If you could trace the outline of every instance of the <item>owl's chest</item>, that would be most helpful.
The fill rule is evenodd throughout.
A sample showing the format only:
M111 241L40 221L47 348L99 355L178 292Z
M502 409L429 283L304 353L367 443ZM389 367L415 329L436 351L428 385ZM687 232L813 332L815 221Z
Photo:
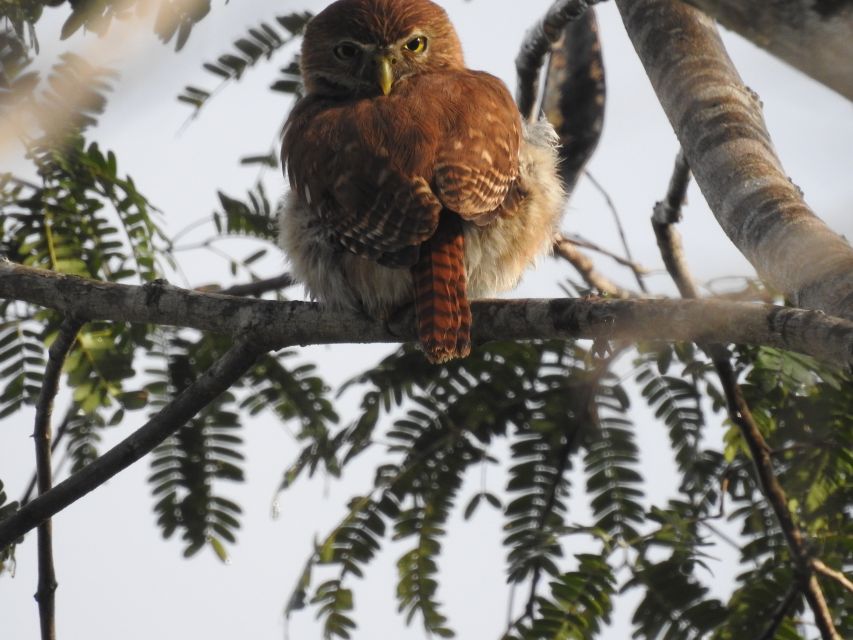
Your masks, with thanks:
M384 165L404 175L423 177L429 181L432 176L437 155L443 143L448 117L429 100L410 93L399 95L392 95L358 101L339 111L335 116L340 122L330 130L334 134L328 138L328 144L347 164L365 162Z

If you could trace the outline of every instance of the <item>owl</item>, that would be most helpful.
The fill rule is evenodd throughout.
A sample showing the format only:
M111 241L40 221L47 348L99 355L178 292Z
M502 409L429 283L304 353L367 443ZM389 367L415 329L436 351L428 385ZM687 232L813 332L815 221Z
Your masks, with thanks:
M550 249L564 200L557 172L556 134L547 122L524 123L505 84L488 73L467 69L458 37L444 10L429 0L337 0L313 18L306 27L300 55L305 94L294 107L283 130L282 160L291 189L282 202L280 218L280 243L290 259L293 278L303 283L310 296L334 309L356 309L382 320L404 306L414 302L419 340L428 359L437 363L468 355L471 347L471 300L513 288L529 265Z

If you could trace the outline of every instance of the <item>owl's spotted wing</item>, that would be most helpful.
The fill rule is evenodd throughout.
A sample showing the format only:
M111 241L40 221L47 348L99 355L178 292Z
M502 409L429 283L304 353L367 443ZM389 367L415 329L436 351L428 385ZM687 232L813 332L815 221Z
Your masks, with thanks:
M426 179L418 175L406 175L393 162L378 131L371 137L371 119L376 115L351 104L337 105L307 98L295 108L285 133L282 155L293 188L317 215L332 237L350 252L392 266L408 266L416 261L420 244L434 234L442 207Z
M521 123L519 113L508 90L500 80L486 73L466 71L447 75L444 91L450 93L456 117L447 130L437 155L434 180L437 196L445 206L461 215L465 219L483 223L489 220L489 215L502 205L518 177L518 154L521 141Z

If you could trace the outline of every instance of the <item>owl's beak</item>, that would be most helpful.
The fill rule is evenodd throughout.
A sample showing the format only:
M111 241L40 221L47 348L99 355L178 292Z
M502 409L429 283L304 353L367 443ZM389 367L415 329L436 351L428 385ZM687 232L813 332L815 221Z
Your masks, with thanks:
M384 55L377 55L375 59L377 76L377 80L384 96L386 96L390 94L394 80L394 75L390 56Z

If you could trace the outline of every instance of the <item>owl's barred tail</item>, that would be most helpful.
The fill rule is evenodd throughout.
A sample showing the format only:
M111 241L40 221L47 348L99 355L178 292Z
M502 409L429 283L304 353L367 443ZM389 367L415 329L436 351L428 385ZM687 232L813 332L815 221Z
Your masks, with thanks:
M445 210L441 212L437 232L422 245L419 260L412 268L415 291L415 305L419 340L428 359L434 363L442 363L452 359L468 356L471 348L471 311L466 291L466 275L464 261L464 239L462 221L455 213Z

